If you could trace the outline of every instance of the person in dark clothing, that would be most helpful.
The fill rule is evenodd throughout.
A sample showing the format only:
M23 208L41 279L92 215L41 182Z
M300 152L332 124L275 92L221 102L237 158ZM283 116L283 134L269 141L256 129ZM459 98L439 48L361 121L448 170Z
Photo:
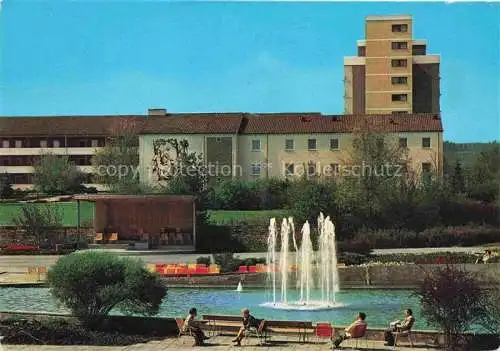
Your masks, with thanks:
M385 346L394 346L394 332L402 332L411 330L415 321L413 314L411 309L407 309L405 312L405 317L404 321L395 321L390 323L390 327L386 330L384 335L385 341Z
M187 317L184 322L183 327L183 333L187 334L191 334L195 339L195 346L199 346L203 345L205 340L210 339L204 333L200 326L200 323L196 320L197 312L197 308L191 308Z
M246 332L253 328L259 333L263 331L265 327L265 320L257 319L251 315L249 309L242 309L243 320L242 321L243 325L240 329L237 336L233 341L237 346L241 346L241 341L245 336Z

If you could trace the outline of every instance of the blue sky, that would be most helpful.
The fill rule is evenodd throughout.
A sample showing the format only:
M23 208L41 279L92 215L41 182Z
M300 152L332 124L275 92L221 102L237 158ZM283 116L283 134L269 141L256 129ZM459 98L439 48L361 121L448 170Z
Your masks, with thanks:
M115 1L32 1L4 0L1 15L1 86L0 115L109 114L144 114L148 107L164 107L173 112L244 111L252 112L311 111L339 114L343 112L343 56L356 54L356 40L364 38L364 16L371 14L412 14L414 18L414 38L428 40L428 53L441 54L442 114L445 126L445 139L455 141L484 141L499 139L499 89L500 6L495 4L393 3L286 3Z

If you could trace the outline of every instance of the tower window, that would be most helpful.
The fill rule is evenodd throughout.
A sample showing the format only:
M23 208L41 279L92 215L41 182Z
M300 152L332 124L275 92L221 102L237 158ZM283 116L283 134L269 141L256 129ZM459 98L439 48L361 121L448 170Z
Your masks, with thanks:
M407 94L392 94L392 101L395 102L406 102L407 100Z
M408 42L404 41L396 41L391 43L392 50L401 50L408 49Z
M408 32L408 25L406 24L396 24L392 25L392 32L402 32L400 33Z
M396 85L407 84L408 80L408 78L404 76L394 76L396 77L391 77L391 81L392 85Z
M405 59L393 59L391 62L392 67L407 67L407 60Z

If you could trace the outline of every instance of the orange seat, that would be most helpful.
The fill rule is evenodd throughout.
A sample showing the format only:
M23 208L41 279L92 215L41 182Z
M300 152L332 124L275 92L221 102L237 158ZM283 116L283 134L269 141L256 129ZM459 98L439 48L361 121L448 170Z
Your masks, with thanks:
M103 234L101 231L100 233L96 233L95 235L95 239L96 243L98 241L103 241Z
M114 232L116 233L111 233L111 235L109 239L107 240L110 241L117 241L118 239L118 233Z

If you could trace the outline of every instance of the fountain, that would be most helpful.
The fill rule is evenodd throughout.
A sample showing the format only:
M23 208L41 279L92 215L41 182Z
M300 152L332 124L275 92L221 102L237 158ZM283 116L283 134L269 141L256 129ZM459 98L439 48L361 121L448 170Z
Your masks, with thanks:
M325 217L321 212L318 218L318 261L315 261L315 253L311 238L311 228L309 222L305 222L301 230L302 240L299 248L296 241L293 218L283 219L280 231L278 234L275 218L270 219L267 259L267 273L269 289L272 300L261 305L278 309L303 310L318 310L331 309L343 305L336 301L336 294L339 289L339 284L335 240L335 227L329 216ZM291 285L289 269L290 265L290 236L292 236L293 248L295 252L295 265L297 272L293 277L296 281L298 299L290 300L288 292ZM279 234L281 238L281 247L279 253L276 246ZM281 300L277 301L277 289L279 285Z
M241 281L240 281L237 286L236 292L237 290L237 292L241 292L243 291L243 287Z

